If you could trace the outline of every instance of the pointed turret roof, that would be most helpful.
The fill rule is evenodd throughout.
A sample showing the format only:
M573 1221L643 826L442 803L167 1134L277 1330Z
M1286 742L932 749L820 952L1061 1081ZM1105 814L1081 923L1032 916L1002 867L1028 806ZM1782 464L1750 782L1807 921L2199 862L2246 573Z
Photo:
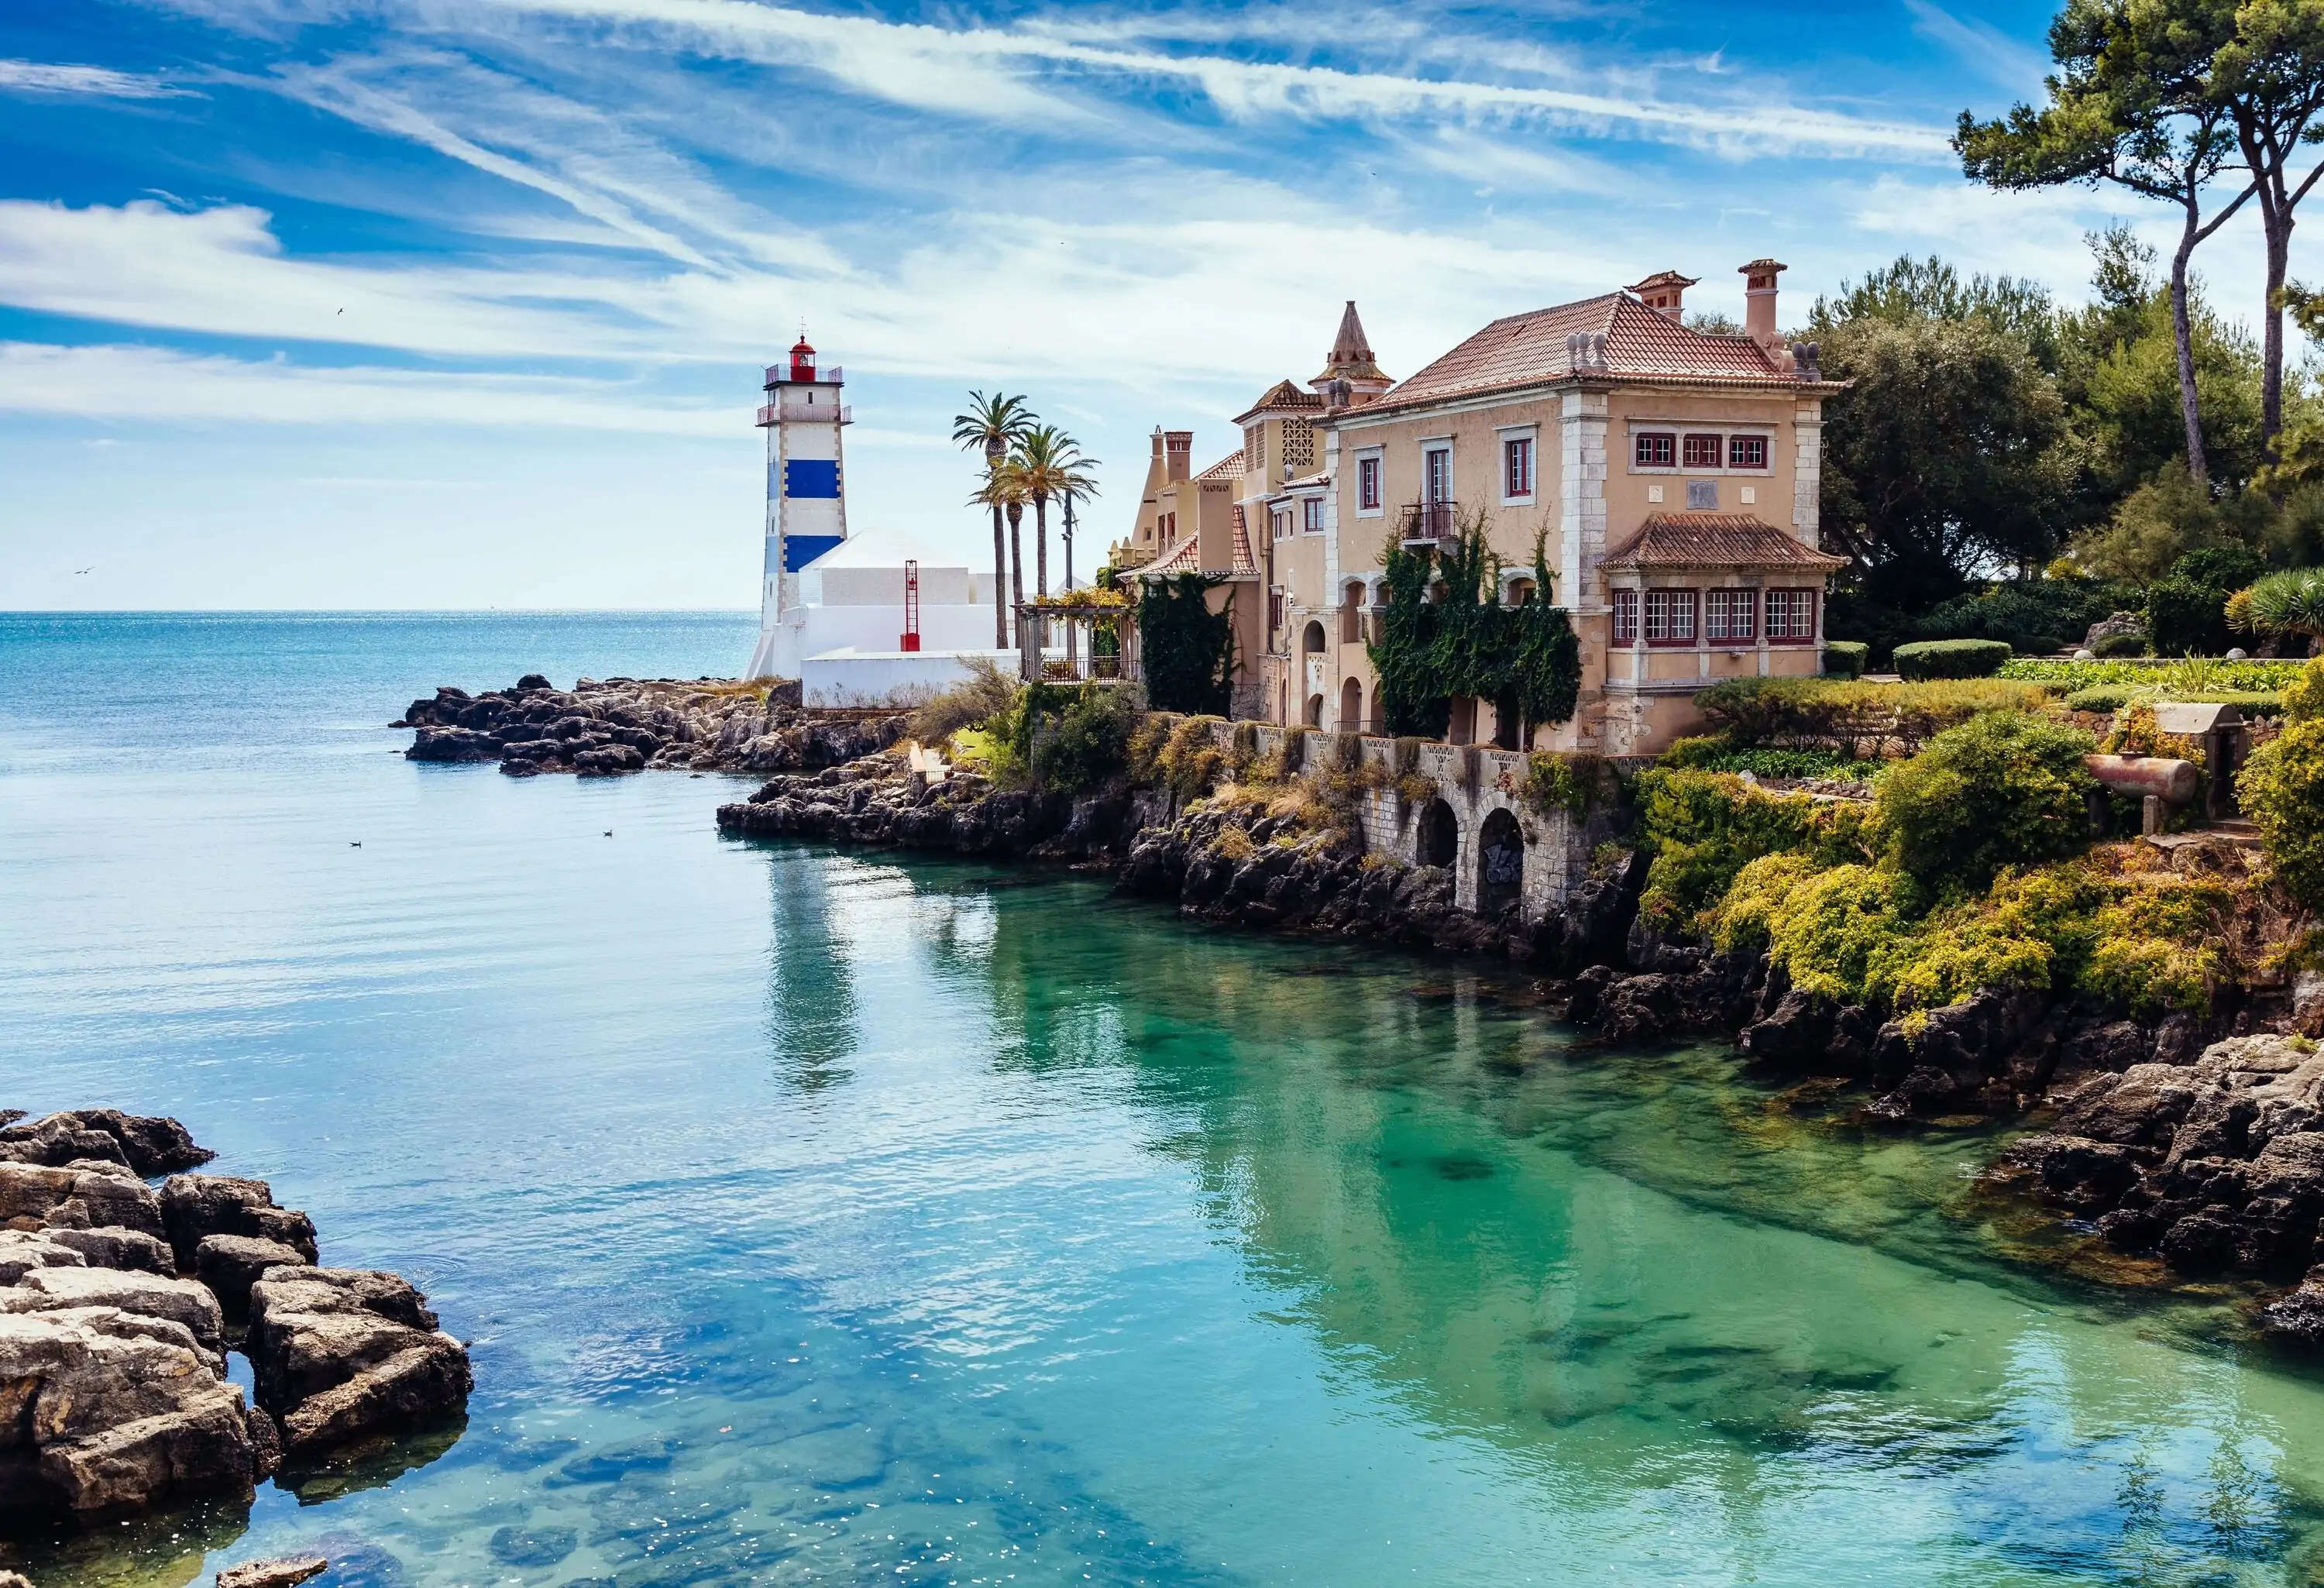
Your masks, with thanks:
M1319 392L1326 382L1343 378L1360 390L1383 391L1391 382L1376 363L1353 300L1347 300L1325 368L1308 383Z

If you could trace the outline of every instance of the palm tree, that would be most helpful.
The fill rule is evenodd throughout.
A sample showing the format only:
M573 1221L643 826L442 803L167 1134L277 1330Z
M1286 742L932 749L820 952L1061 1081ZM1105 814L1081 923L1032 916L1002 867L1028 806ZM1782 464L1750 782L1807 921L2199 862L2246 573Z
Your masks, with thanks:
M971 499L991 508L995 553L994 595L996 624L996 649L1009 648L1008 594L1004 586L1003 497L987 494L996 480L1010 448L1034 426L1034 416L1025 397L972 392L969 410L955 417L953 439L965 449L982 452L987 472L987 489Z
M1047 573L1047 508L1050 501L1088 496L1094 482L1082 470L1096 462L1082 456L1077 441L1056 425L1041 424L1032 428L1018 439L1012 462L1020 471L1037 521L1037 582L1040 595L1048 595ZM1070 587L1070 564L1065 585Z
M1010 649L1019 642L1012 640L1008 614L1023 602L1019 529L1027 498L1020 473L1009 459L990 471L982 485L969 499L972 504L988 507L993 514L996 534L996 649ZM1001 528L1004 517L1009 530L1004 541Z
M2292 634L2313 641L2324 636L2324 568L2301 568L2271 574L2229 599L2227 614L2232 626L2264 635Z

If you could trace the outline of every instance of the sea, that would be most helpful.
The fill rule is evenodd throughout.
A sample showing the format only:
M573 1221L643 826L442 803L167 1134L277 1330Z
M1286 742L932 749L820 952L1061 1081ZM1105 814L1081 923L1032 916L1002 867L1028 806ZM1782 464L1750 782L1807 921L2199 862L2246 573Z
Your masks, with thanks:
M409 1276L472 1348L477 1386L464 1421L421 1429L256 1494L26 1547L11 1562L43 1588L192 1583L235 1562L316 1549L335 1562L323 1584L2290 1584L2324 1582L2324 1375L2253 1343L2240 1292L2170 1288L2137 1264L2104 1271L2083 1237L1979 1186L1994 1131L1868 1132L1820 1095L1750 1080L1723 1043L1637 1049L1595 1044L1547 1015L1520 972L1196 925L1088 875L720 836L712 815L749 780L669 772L589 780L407 762L393 718L439 683L732 674L751 650L750 614L0 615L0 1105L167 1113L318 1224L325 1260Z

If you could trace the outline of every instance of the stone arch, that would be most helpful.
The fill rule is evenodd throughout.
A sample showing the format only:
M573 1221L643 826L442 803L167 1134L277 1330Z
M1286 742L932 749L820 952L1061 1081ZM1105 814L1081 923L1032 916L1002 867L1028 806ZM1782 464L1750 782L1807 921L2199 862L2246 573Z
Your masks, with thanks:
M1490 919L1522 899L1525 857L1524 834L1517 818L1506 807L1496 807L1486 813L1478 831L1477 859L1478 872L1476 913Z
M1325 697L1320 693L1309 697L1305 708L1303 719L1306 726L1322 728Z
M1310 620L1305 626L1303 635L1303 651L1309 655L1320 654L1324 649L1327 642L1324 629L1321 622Z
M1363 610L1368 604L1368 586L1363 579L1353 578L1344 581L1340 613L1340 638L1343 644L1360 643L1362 640Z
M1340 711L1338 725L1340 731L1347 733L1360 732L1362 725L1362 687L1358 679L1351 677L1343 681L1341 690Z
M1526 597L1534 592L1536 586L1533 567L1527 565L1520 568L1505 568L1499 571L1498 594L1501 605L1513 607L1521 605Z
M1460 836L1458 822L1451 806L1442 797L1430 799L1419 813L1416 829L1415 864L1450 868L1457 863Z

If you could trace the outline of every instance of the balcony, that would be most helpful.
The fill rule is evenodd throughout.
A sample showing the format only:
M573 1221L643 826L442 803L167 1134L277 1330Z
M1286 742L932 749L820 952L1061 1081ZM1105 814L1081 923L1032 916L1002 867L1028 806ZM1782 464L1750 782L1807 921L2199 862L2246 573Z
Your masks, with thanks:
M1427 547L1442 549L1457 540L1459 533L1455 502L1447 501L1408 503L1401 510L1399 531L1402 545L1408 549Z
M763 387L770 389L779 383L788 383L790 379L790 365L785 363L764 367ZM844 381L844 369L840 366L833 366L818 371L815 378L818 383L841 384Z
M778 404L767 404L757 410L756 428L770 428L776 424L779 416ZM837 410L837 424L844 425L852 424L852 405L842 405ZM821 420L829 411L802 410L797 411L797 417Z

